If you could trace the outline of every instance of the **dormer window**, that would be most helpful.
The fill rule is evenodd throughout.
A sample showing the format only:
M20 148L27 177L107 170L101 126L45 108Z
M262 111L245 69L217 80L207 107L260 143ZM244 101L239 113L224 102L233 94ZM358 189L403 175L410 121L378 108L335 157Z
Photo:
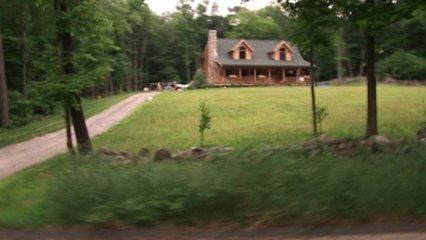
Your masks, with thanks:
M245 47L243 45L241 48L240 46L239 53L239 59L246 59L246 51L247 51Z
M240 59L243 60L252 60L253 58L254 49L252 47L248 42L243 39L236 44L234 46L230 52L229 50L229 53L235 61Z
M279 54L279 60L282 61L286 61L286 50L283 46L281 49L280 47Z
M293 50L285 41L281 41L275 48L271 53L271 57L276 61L292 61L293 51Z

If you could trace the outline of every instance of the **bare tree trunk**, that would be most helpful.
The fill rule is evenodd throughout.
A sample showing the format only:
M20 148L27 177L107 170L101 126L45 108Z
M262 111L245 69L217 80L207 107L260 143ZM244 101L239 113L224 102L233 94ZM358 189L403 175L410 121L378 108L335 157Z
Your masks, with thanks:
M3 48L3 37L1 31L0 34L0 128L6 128L9 123L9 112L8 93L8 89L6 76L5 69L4 53Z
M200 46L196 43L194 43L194 48L196 53L194 59L195 60L194 63L195 70L197 70L201 68L202 62L201 55L201 51L202 51Z
M134 90L137 91L138 89L138 59L139 53L137 44L136 43L134 47L133 64L132 63L133 71L133 78Z
M112 73L110 72L108 75L109 82L110 88L110 95L114 95L115 94L114 91L113 81L112 77Z
M144 69L145 57L149 41L147 38L144 38L143 42L142 42L140 54L139 65L139 71L141 83L141 85L144 79Z
M316 104L315 85L314 66L314 52L313 48L311 48L310 59L310 69L311 85L310 83L311 91L311 100L312 114L313 132L314 136L317 136L317 125L316 108Z
M347 63L347 70L348 68L349 77L352 77L350 78L354 77L353 66L352 60L351 59L348 55L347 53L348 58Z
M365 60L365 51L362 47L360 50L360 61L359 72L359 76L362 76L360 77L364 76L364 72Z
M131 69L128 69L127 73L126 74L126 88L127 92L132 91L132 80L131 73Z
M337 67L337 79L340 84L342 84L344 81L344 69L343 65L344 53L344 42L343 29L341 29L338 38L339 38L337 44Z
M367 33L367 123L366 136L378 135L377 116L377 86L375 72L375 37L372 33Z
M105 96L110 96L109 89L109 73L107 73L105 77Z
M190 68L190 59L188 50L188 46L186 44L185 47L185 54L184 58L186 59L184 59L186 70L186 79L188 83L191 79Z
M28 86L28 63L27 42L28 42L27 35L27 24L29 20L28 18L29 14L29 10L27 5L24 5L22 11L21 15L22 27L22 34L20 44L21 45L22 57L21 62L22 60L22 73L23 85L23 89L22 89L24 97L27 98L28 96L28 90L27 92Z
M80 96L76 94L73 94L70 99L73 104L68 106L70 115L74 129L76 137L78 149L80 154L86 154L92 150L92 146L84 116L83 108L81 102ZM74 65L72 61L73 45L73 39L71 33L66 30L60 30L58 36L58 40L62 66L63 73L66 75L71 75L75 73ZM55 10L61 13L65 13L68 11L66 3L62 0L54 0L55 6ZM69 104L69 101L64 101Z
M70 111L68 107L65 107L64 114L65 121L66 127L66 142L67 148L70 154L75 155L75 153L72 140L72 136L70 118Z
M367 51L367 119L366 136L378 135L377 114L377 86L375 72L375 37L374 33L368 32L366 33ZM366 0L367 7L371 8L374 7L374 0Z

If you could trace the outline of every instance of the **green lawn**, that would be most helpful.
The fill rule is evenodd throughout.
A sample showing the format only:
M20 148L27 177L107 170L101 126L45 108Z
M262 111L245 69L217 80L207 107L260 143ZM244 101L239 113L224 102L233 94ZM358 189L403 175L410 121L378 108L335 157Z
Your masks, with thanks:
M0 147L3 147L12 144L27 140L32 138L38 136L58 130L64 127L64 122L63 118L61 114L46 117L41 120L32 122L24 126L14 129L0 129ZM132 95L134 93L128 93L124 94L118 95L95 100L83 100L83 106L86 117L90 117L96 114L101 112L106 109L110 106Z
M304 87L285 88L242 88L197 90L181 92L166 92L140 107L134 114L109 131L95 138L95 145L136 152L142 147L154 149L164 147L175 150L197 145L199 140L198 129L199 103L204 100L211 109L213 118L212 129L207 131L206 140L207 145L225 145L234 147L239 150L216 164L177 163L160 165L150 163L134 168L109 166L100 161L80 161L64 154L32 168L23 171L10 178L0 180L0 227L29 227L64 222L128 221L137 224L154 223L168 218L178 220L183 216L190 222L207 220L203 214L225 206L225 211L214 215L214 220L236 217L237 221L254 221L272 218L280 222L325 222L336 219L357 218L366 221L382 216L397 219L412 215L422 217L426 214L424 187L425 149L420 146L400 149L380 155L361 153L353 159L326 154L317 159L315 164L302 153L257 151L256 146L293 144L311 138L309 89ZM380 132L393 137L413 137L421 122L425 121L421 99L426 97L426 87L415 87L378 86ZM334 136L361 136L364 132L366 91L365 86L321 88L317 90L319 102L328 107L329 115L325 121L325 131ZM196 201L199 211L188 212ZM277 197L265 198L261 196L274 196L276 189L281 189ZM230 199L218 207L215 203ZM239 208L241 202L249 203ZM291 212L295 205L298 212ZM53 199L57 204L48 204Z
M147 147L152 149L165 148L176 150L190 147L199 144L198 122L200 113L199 108L199 103L204 100L211 109L212 119L212 129L206 131L206 145L225 145L240 148L248 145L259 146L288 144L308 139L311 135L311 116L309 87L268 88L236 88L199 90L180 92L167 92L155 98L153 102L142 106L135 114L108 132L96 138L94 143L99 147L105 146L116 149L136 152L142 147ZM379 128L381 133L394 137L413 137L419 128L419 123L425 121L421 99L426 99L426 87L411 87L379 86L378 91L379 117ZM365 133L366 110L366 89L363 85L352 87L333 87L317 89L318 103L327 107L329 114L324 123L324 130L333 136L361 136Z

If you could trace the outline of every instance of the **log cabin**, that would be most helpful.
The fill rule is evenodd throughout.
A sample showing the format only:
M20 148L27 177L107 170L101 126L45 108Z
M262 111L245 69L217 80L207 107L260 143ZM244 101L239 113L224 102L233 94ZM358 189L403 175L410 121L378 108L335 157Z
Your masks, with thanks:
M217 30L210 30L208 33L208 40L204 52L204 63L203 68L206 78L207 83L219 86L246 85L310 85L309 69L310 63L304 60L297 47L284 40L267 40L245 39L235 39L217 38Z

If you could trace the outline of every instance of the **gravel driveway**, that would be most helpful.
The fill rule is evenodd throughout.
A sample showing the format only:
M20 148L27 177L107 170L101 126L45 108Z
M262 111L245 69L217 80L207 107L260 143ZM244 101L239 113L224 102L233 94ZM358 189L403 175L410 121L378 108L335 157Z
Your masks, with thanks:
M63 129L58 131L34 138L30 140L0 148L0 179L11 175L23 169L27 168L51 158L56 155L67 151L66 144L65 129ZM106 131L117 123L131 114L141 104L154 97L157 93L149 92L151 93L142 93L134 95L112 106L106 110L86 120L86 122L91 138Z
M0 230L0 240L285 240L391 240L426 240L426 229L424 224L369 224L371 225L353 226L340 226L306 227L270 228L240 229L223 229L175 227L135 229L107 230L109 229L91 229L81 230L76 229L26 230Z

